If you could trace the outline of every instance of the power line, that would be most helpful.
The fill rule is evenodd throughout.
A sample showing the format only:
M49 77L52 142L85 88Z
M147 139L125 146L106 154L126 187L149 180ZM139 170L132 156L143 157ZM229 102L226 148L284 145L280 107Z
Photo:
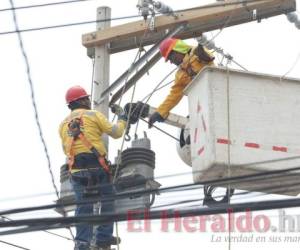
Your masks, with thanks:
M297 182L293 182L283 186L279 184L280 185L275 185L268 187L264 188L264 192L270 192L277 193L279 192L286 191L288 187L289 188L288 191L298 191L300 182L298 180ZM161 208L178 205L185 204L189 203L200 202L204 200L204 198L199 198L197 199L185 200L177 202L163 204L156 206L152 207L152 209ZM234 198L238 196L243 196L256 192L261 192L261 189L259 188L255 188L250 191L244 191L237 193L234 194L233 197ZM217 195L219 196L214 196L214 198L222 198L225 196L223 195ZM265 196L270 194L262 193L264 194L259 194L255 196ZM238 199L232 199L235 200L240 200L240 198ZM295 188L295 185L299 185L297 186Z
M54 2L42 4L32 5L22 6L10 8L0 9L0 12L9 11L24 9L34 8L41 7L45 7L57 5L67 4L72 3L83 2L92 1L90 0L69 0L71 1Z
M0 35L6 35L10 34L27 32L38 31L52 29L67 27L82 25L100 23L98 22L103 22L119 20L127 19L139 17L141 16L137 15L132 15L130 16L117 17L115 18L105 19L89 21L78 22L72 23L64 24L49 26L39 27L35 28L23 29L19 29L18 31L14 30L10 31L0 32Z
M300 166L296 167L285 169L280 170L266 171L254 174L217 179L196 183L192 183L173 186L158 189L154 189L132 192L128 192L120 194L116 194L100 198L96 198L90 199L80 202L66 202L62 204L54 204L22 208L12 209L0 212L0 216L3 215L20 213L58 208L75 205L84 204L95 203L100 201L110 201L127 198L150 194L154 192L158 192L160 193L174 191L178 191L181 189L193 187L197 186L210 185L222 185L230 183L238 183L242 181L249 180L254 181L259 179L263 179L267 177L270 178L274 178L282 175L282 174L295 171L300 170Z
M163 218L166 219L183 217L198 216L221 214L245 212L245 210L256 211L268 210L284 208L300 207L300 198L294 198L292 199L267 200L258 202L249 202L230 204L231 205L225 204L209 208L199 208L199 206L194 209L171 209L165 210L147 211L147 215L145 217L145 211L135 211L130 214L130 220L139 220L146 219L155 220ZM25 227L25 228L9 230L0 232L0 235L6 235L27 232L38 231L42 229L49 228L53 229L80 224L88 224L99 225L111 222L128 221L128 213L118 213L120 214L111 213L113 214L101 215L79 216L50 218L28 219L2 223L0 227L4 228L7 227Z
M113 21L118 20L134 18L141 17L140 15L131 15L127 16L119 17L114 18L98 20L88 21L79 22L64 24L49 26L39 27L26 29L22 29L9 31L0 32L0 35L6 35L21 32L28 32L45 30L50 29L60 28L74 26L89 24L101 22ZM237 2L232 3L228 3L224 2L226 3L215 4L202 6L200 7L188 9L180 9L175 11L175 12L192 10L193 9L202 9L213 8L215 7L235 5L236 3ZM264 1L262 0L246 0L242 2L246 5L248 3ZM228 21L225 21L225 26L222 28L224 29L227 24ZM166 12L165 14L171 14L167 12ZM12 7L12 11L14 10Z
M72 241L74 240L65 236L63 236L59 234L55 233L45 230L42 231L44 232L58 237L63 238L67 240L72 240ZM9 221L13 221L13 220L6 216L1 216L2 218Z
M32 105L33 105L34 112L36 124L38 128L40 140L41 140L46 158L48 163L48 168L50 175L52 184L56 194L57 198L58 200L59 198L59 194L58 189L55 183L54 176L52 169L50 157L46 143L44 137L42 129L40 122L36 103L35 99L35 95L34 88L31 75L31 71L27 54L24 47L22 37L20 32L17 31L19 31L19 27L15 10L12 10L13 19L18 38L19 44L20 49L26 66L26 72L28 81L30 88ZM11 5L12 9L14 8L14 4L13 0L9 0ZM70 233L74 239L71 229L69 229Z
M26 248L19 245L14 244L4 241L0 240L0 244L1 243L12 246L16 248L22 249L25 250L31 250L28 248Z
M13 0L9 0L13 10L12 10L14 24L15 26L19 42L19 46L26 66L26 70L28 81L30 88L32 105L33 105L34 112L36 124L38 128L40 139L42 143L44 150L45 155L48 163L48 168L53 186L54 187L57 198L59 198L59 192L54 180L54 175L52 171L52 169L50 157L47 146L45 141L40 122L36 103L35 99L35 95L33 83L31 75L31 71L27 54L24 47L22 37L19 31L19 28L15 10L13 9L14 5Z
M296 157L291 157L281 158L270 160L254 162L251 162L237 165L237 167L251 166L258 165L267 164L277 162L288 161L293 160L300 159L300 156L294 156ZM25 196L13 197L0 200L0 202L8 201L13 200L17 200L21 199L30 198L39 197L47 195L51 195L54 193L50 192L47 192L49 193L44 193L29 195ZM184 172L172 174L164 175L155 177L156 180L167 178L178 177L178 176L189 175L191 174L190 170L189 172ZM60 193L62 194L72 192L72 189L67 189ZM195 174L203 172L202 170L199 170L194 172ZM288 169L287 171L290 171L297 170L297 168L291 168L293 169ZM282 170L285 171L286 171L286 170Z

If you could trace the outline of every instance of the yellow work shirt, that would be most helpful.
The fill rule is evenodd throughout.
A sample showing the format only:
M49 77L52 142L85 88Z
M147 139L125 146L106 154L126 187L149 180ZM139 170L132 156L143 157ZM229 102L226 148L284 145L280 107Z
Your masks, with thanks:
M194 53L195 47L191 52L186 54L183 61L179 67L179 69L176 73L174 85L172 86L169 94L159 107L155 110L164 118L165 118L169 115L169 111L173 108L179 103L183 96L183 91L187 85L191 82L194 76L190 72L198 73L202 68L208 65L214 65L213 61L209 63L200 60Z
M94 110L77 109L72 111L70 115L64 119L59 128L59 132L62 142L63 149L65 154L69 157L69 152L67 152L68 147L72 139L68 132L68 124L72 119L79 118L82 113L82 121L81 130L86 138L97 150L102 156L106 156L107 150L101 137L103 133L107 134L114 138L119 138L122 136L126 126L126 121L120 120L115 124L110 123L107 119L103 114L99 112ZM74 155L81 153L91 153L91 151L82 143L80 139L76 139L73 145L73 149Z

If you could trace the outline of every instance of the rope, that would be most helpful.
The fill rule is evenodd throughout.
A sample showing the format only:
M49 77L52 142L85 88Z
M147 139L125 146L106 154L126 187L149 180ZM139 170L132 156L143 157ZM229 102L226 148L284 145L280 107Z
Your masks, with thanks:
M120 148L118 152L121 152L118 154L117 161L117 165L114 177L113 178L113 185L115 182L116 178L120 165L120 161L121 153L123 149L125 141L125 136L126 131L128 131L130 124L130 122L129 124L132 109L132 105L130 105L128 113L128 119L126 123L125 132L122 138L122 143ZM133 87L133 89L130 103L132 103L134 98L136 86L136 82ZM117 237L119 237L118 222L116 222L116 233ZM119 244L120 244L118 240L117 243L117 248L118 250L120 249ZM120 99L121 101L121 98Z
M127 117L128 118L127 121L125 129L125 132L122 139L122 142L120 150L117 152L122 152L124 146L125 138L126 134L130 127L130 122L129 124L132 109L132 105L130 105ZM140 40L139 48L137 53L131 66L135 63L138 58L140 58L141 54L143 50L142 47L142 43L145 38L148 31L149 25L151 23L148 23L148 25L141 39ZM118 103L118 106L120 106L125 90L126 86L126 84L128 81L131 71L129 68L126 78L122 91L121 96ZM119 153L117 159L117 166L113 180L113 184L114 184L119 169L121 153ZM136 84L137 82L134 83L131 99L130 103L131 102L132 104L133 101L136 88ZM119 239L119 235L118 222L116 222L116 235ZM117 241L117 250L120 250L120 244L118 240ZM116 116L115 114L113 120L114 120Z
M177 67L172 70L165 76L163 78L155 87L152 91L152 92L142 99L143 104L144 104L140 112L139 117L139 118L136 125L135 132L134 134L137 134L138 127L139 125L139 121L140 117L143 112L143 111L146 106L146 105L149 101L153 95L157 90L162 89L158 87L172 74L176 71L178 67ZM172 83L174 80L171 81L162 87L164 87ZM144 101L146 98L147 100L144 103ZM134 109L133 113L135 111ZM156 125L155 127L157 128Z
M118 103L118 106L120 106L123 98L124 92L125 94L126 85L128 81L129 77L131 73L131 69L132 65L134 65L138 58L140 58L142 51L144 51L144 49L142 47L143 40L144 40L148 32L149 27L150 23L148 23L148 25L141 39L138 47L139 47L136 55L129 69L128 68L128 73L126 77L124 85L122 89L121 96ZM113 120L113 122L116 116L117 115L114 115ZM136 84L137 83L133 84L136 85Z
M57 199L59 199L59 194L58 189L55 183L50 157L46 143L41 126L39 117L36 103L35 99L35 95L33 83L31 75L31 71L27 54L25 50L22 37L20 32L17 31L19 31L19 27L17 19L16 12L14 9L14 4L13 0L9 0L11 6L13 10L12 11L13 19L18 38L19 44L20 49L26 66L26 70L29 86L30 86L31 98L34 111L36 124L38 128L40 139L42 143L44 151L48 164L48 169L50 174L51 180ZM72 231L69 227L70 235L71 233L73 240L74 238ZM65 215L65 210L64 212L64 217Z

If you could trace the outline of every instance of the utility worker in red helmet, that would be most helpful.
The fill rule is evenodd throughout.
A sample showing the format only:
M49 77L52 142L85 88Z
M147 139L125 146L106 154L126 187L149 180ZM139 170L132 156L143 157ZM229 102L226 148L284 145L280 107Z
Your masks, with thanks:
M76 202L81 202L86 200L88 194L87 190L92 190L98 197L108 196L113 194L113 190L110 181L111 173L107 162L105 158L107 150L101 137L104 133L114 138L121 137L125 129L127 118L126 114L119 115L117 124L111 124L103 114L95 110L91 110L91 102L88 94L81 86L73 86L66 92L66 101L71 113L64 119L59 128L59 132L62 142L64 152L68 158L68 165L71 176L71 182L75 195ZM113 236L113 223L107 223L97 227L96 232L96 246L99 248L107 248L120 242L119 238ZM92 225L86 224L78 224L76 228L75 246L74 250L88 250L93 236L93 230ZM84 216L93 214L93 204L89 203L78 204L75 211L75 216ZM101 214L109 213L113 213L113 201L101 201Z
M162 122L166 119L169 114L169 111L179 103L183 96L183 91L185 87L189 84L197 73L204 67L208 65L213 65L214 56L204 47L200 44L196 47L192 47L187 44L183 41L179 39L172 38L168 38L163 41L160 45L160 51L161 55L165 58L165 61L169 61L179 67L175 77L175 82L171 89L170 93L151 116L149 119L149 127L150 129L155 122Z

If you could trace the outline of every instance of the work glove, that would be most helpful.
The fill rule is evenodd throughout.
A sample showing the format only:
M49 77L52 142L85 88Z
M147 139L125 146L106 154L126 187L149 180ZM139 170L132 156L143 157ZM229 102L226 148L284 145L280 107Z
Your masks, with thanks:
M128 103L124 106L124 110L127 115L128 118L129 116L129 123L131 124L135 124L139 119L140 118L144 118L148 116L149 110L149 105L141 102L136 102L138 103ZM131 105L131 109L130 116L129 115L130 107Z
M127 114L119 105L118 105L115 104L111 106L111 109L112 113L116 114L118 116L118 120L122 120L126 122L127 122L128 119Z
M126 113L123 111L118 115L118 120L122 120L126 122L127 122L128 118Z
M155 122L163 122L165 119L159 114L161 113L155 112L149 117L148 126L150 128L151 128Z

